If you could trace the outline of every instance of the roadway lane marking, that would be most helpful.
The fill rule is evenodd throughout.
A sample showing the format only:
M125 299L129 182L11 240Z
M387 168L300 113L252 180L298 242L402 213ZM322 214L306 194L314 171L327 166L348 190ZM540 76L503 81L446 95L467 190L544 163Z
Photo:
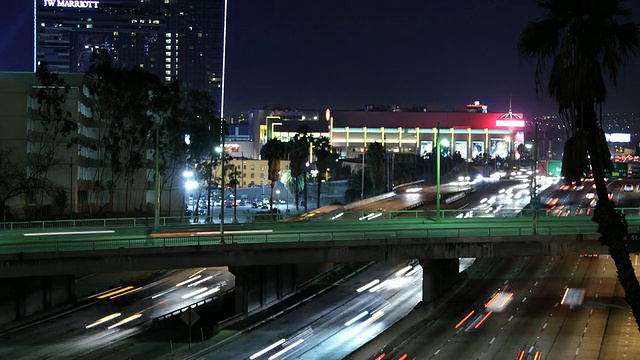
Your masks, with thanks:
M509 321L511 321L513 317L513 315L511 315L508 320Z
M548 323L549 322L545 322L544 326L543 324L543 329L545 329L547 327Z
M440 351L440 349L438 349L434 354L434 356L438 354Z
M493 337L489 344L491 345L495 340L497 338Z
M578 355L580 348L577 348L575 354L575 356L579 356Z

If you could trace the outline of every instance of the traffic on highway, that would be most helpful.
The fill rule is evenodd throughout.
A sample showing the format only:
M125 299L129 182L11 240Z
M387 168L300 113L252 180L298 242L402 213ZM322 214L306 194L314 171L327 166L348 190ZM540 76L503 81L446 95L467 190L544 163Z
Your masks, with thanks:
M566 349L550 336L539 339L535 336L523 338L512 324L526 325L529 320L519 319L524 314L549 312L569 319L569 311L583 312L585 304L591 304L591 310L622 310L603 301L599 286L591 288L584 285L595 282L587 276L603 281L605 275L598 276L597 271L613 276L605 281L614 282L615 268L606 257L590 255L573 260L575 266L566 270L567 259L551 258L527 258L484 261L473 268L473 274L484 274L470 280L468 287L419 335L402 340L402 346L388 349L372 358L416 359L453 356L460 348L448 344L462 341L471 347L463 355L489 359L507 349L515 359L548 359L550 353L566 354ZM421 268L415 263L391 266L378 264L323 295L322 301L312 301L237 338L202 357L214 359L214 354L225 354L232 358L266 359L291 358L343 358L380 334L408 314L421 298ZM224 268L201 268L177 271L147 284L118 284L84 299L87 305L62 316L6 335L14 346L0 348L0 355L27 359L34 354L45 357L61 354L70 357L85 357L98 349L112 346L150 327L153 319L211 297L234 287L233 275ZM462 192L466 195L442 207L443 214L454 214L457 219L521 216L529 204L530 190L526 179L506 178L471 184L456 183L443 186L449 197ZM363 221L413 217L420 211L434 211L435 189L416 184L371 201L362 202L347 209L333 207L302 220L322 220L337 225L346 220ZM562 185L557 180L540 178L541 210L549 217L587 215L594 197L592 182L587 179L580 185ZM630 180L614 180L609 183L609 191L618 205L634 206L639 184ZM287 223L262 224L257 230L231 224L228 232L274 232L287 227ZM186 234L180 229L165 229L151 235L162 237ZM191 233L215 232L202 225ZM585 354L588 342L584 346L577 344L574 351ZM480 341L492 332L496 334L487 345ZM432 337L439 340L425 346L422 339ZM557 298L552 308L541 308L553 298ZM552 325L543 323L540 328L541 333ZM83 236L76 234L56 235L50 237ZM100 233L85 236L113 236ZM581 281L576 280L579 273L584 275ZM587 271L596 264L598 270Z

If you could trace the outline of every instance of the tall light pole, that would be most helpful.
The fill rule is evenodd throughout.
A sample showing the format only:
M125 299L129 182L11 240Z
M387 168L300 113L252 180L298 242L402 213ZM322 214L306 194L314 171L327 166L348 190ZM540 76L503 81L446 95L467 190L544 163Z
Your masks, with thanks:
M363 147L362 154L362 163L361 172L362 170L361 179L361 200L365 199L364 198L364 184L365 176L364 178L365 166L365 159L366 147Z
M440 216L440 210L441 190L440 186L441 186L440 182L441 160L441 144L439 143L440 139L439 134L440 128L440 124L438 121L437 125L436 138L435 144L436 144L436 185L436 190L437 194L436 199L436 220L438 220Z
M156 176L155 183L155 201L156 199L154 218L154 229L157 230L159 226L160 201L160 185L159 162L159 124L156 124L155 149L155 172Z
M225 181L224 183L225 175L225 166L224 161L225 163L224 154L225 154L224 149L224 135L221 135L222 139L222 144L220 147L216 147L215 151L219 153L221 158L221 201L220 224L220 235L224 234L224 219L225 199L224 192L225 188Z

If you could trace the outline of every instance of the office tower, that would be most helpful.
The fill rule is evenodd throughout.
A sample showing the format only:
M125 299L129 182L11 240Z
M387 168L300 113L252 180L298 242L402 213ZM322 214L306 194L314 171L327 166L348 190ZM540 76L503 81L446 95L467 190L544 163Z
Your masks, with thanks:
M85 1L43 0L35 2L35 68L38 62L46 61L53 72L83 73L88 69L92 52L104 49L109 51L114 66L128 68L139 66L168 82L177 77L192 88L209 91L219 106L222 102L226 0L103 0Z

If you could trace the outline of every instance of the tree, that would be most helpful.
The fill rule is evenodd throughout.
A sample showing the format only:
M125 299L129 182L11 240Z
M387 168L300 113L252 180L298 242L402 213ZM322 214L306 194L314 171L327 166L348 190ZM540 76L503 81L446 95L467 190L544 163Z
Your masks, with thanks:
M624 237L627 233L627 223L623 214L614 208L613 202L609 200L603 172L612 166L608 149L598 116L606 99L607 85L603 75L607 75L611 85L616 86L618 73L630 56L637 53L640 43L640 24L618 22L630 16L630 12L621 6L622 0L541 0L537 4L548 12L545 17L527 24L520 35L518 46L519 55L526 59L536 58L535 78L537 91L540 95L544 75L548 76L547 90L558 105L559 115L566 127L569 136L564 149L562 173L568 182L581 180L588 160L593 174L598 200L593 220L599 224L600 243L607 246L618 270L618 279L625 290L625 294L640 330L640 287L634 271ZM547 64L551 62L551 68L546 75Z
M234 200L232 205L234 210L233 221L235 223L237 223L237 206L238 202L237 195L237 186L239 183L238 179L241 175L241 171L236 168L236 165L233 164L226 167L227 172L229 180L228 185L234 189Z
M107 189L109 193L109 205L113 207L114 193L118 183L124 181L128 190L129 185L133 183L135 173L144 168L147 148L155 148L156 130L160 131L164 121L168 97L163 95L166 89L157 76L144 71L139 67L135 67L130 70L113 68L107 54L99 54L94 57L92 66L87 73L87 87L91 95L91 109L93 117L97 124L95 137L97 144L92 144L97 151L98 168L94 175L94 186L95 190Z
M371 181L373 188L373 196L378 195L379 191L385 183L386 171L386 151L383 145L377 142L370 143L368 147L368 151L366 155L366 161L369 165L371 169L370 171Z
M36 93L38 105L37 113L40 130L30 137L29 142L35 145L34 151L31 151L27 159L29 171L33 173L32 180L38 180L42 189L39 193L40 203L44 203L44 197L48 196L58 204L60 200L59 189L54 188L51 182L47 181L50 168L60 165L63 161L60 157L60 149L64 146L69 149L77 140L77 136L71 136L78 128L77 123L71 119L71 113L64 108L70 91L70 86L56 73L51 72L48 68L46 62L42 62L36 71L36 75L40 85ZM34 191L34 201L36 196Z
M361 172L366 170L361 168L360 170L353 172L347 180L346 188L344 196L344 202L349 203L359 200L362 192L362 181L363 177ZM365 189L372 189L369 176L364 176L365 185Z
M265 145L261 148L260 153L261 158L268 160L268 178L270 181L271 192L270 190L270 212L272 209L274 187L279 178L281 160L286 156L286 146L279 139L274 138L267 141Z
M296 187L295 195L296 205L296 212L299 213L299 193L301 189L305 191L305 213L308 207L306 193L306 185L307 173L306 166L309 159L309 148L313 138L310 133L311 129L305 124L298 127L297 132L294 136L288 143L288 150L290 165L291 175L294 180L294 183ZM298 187L302 184L302 189Z
M320 208L320 204L321 186L323 180L325 180L325 171L327 168L327 162L331 157L332 153L330 140L326 136L321 136L313 141L313 146L314 152L316 156L316 170L318 171L317 180L317 208Z
M198 183L202 183L207 190L207 215L210 220L211 215L212 191L221 180L213 177L214 169L218 167L221 162L214 151L216 147L220 146L221 134L220 136L221 129L226 132L226 127L221 123L221 119L215 115L216 106L211 94L205 91L187 89L184 95L185 99L183 106L182 104L184 115L182 121L184 127L181 135L184 139L184 134L188 134L189 138L189 142L186 153L186 163L188 167L196 169ZM222 157L228 162L225 153Z

